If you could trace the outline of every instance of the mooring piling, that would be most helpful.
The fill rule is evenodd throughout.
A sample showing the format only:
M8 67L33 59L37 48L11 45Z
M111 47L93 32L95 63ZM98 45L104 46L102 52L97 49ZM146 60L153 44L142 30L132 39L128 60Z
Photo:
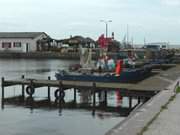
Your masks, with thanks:
M74 90L74 102L75 104L77 100L76 95L77 91L75 87Z
M95 116L95 112L96 102L96 84L94 82L92 88L93 101L92 114L92 116Z
M22 99L24 102L25 95L25 91L24 93L25 87L24 83L23 85L22 83ZM23 75L20 77L23 79L26 77Z
M3 76L1 79L2 94L1 97L2 95L1 104L1 108L4 109L4 82L5 80Z
M92 89L93 93L93 106L95 109L96 105L96 85L97 84L93 83L93 89L92 87L93 91Z
M48 101L50 102L51 101L50 90L50 86L48 86ZM52 77L48 76L48 80L51 80L51 78Z
M107 90L105 90L104 93L105 97L104 95L104 101L106 107L107 105Z
M129 96L129 107L131 110L132 106L132 96Z
M5 80L3 76L1 80L2 92L2 99L4 99L4 82Z
M141 99L138 95L138 104L142 103L141 102Z

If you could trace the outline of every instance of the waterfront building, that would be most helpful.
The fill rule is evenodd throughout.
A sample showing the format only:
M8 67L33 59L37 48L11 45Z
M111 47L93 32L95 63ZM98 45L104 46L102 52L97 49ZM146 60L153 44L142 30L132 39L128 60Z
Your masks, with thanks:
M80 47L87 48L95 48L96 46L96 42L92 39L88 37L84 38L86 37L80 36L76 36L72 37L72 36L69 38L60 40L56 40L57 46L57 47L62 49L63 50L65 49L67 51L78 51Z
M0 32L0 51L4 51L19 52L33 52L43 50L44 47L49 45L50 40L47 39L52 39L44 32Z

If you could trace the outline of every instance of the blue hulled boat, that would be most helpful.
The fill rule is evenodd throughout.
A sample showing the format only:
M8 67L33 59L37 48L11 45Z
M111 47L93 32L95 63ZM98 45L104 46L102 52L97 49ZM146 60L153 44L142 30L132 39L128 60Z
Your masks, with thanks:
M144 66L137 68L126 68L121 72L120 76L116 76L115 74L105 73L100 74L96 73L87 74L83 73L75 73L69 72L69 73L63 70L62 70L55 74L56 79L59 80L79 81L83 81L106 82L115 82L126 83L130 83L137 82L142 80L148 76L150 75L152 68L150 65L144 65Z

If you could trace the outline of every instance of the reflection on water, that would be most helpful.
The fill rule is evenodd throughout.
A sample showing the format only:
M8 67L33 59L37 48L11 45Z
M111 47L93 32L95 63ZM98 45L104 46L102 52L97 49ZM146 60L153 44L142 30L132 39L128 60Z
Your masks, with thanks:
M116 91L115 93L116 97L116 106L121 106L123 102L121 101L123 101L123 97L121 96L120 91Z
M128 106L127 98L120 99L115 92L108 92L107 98L108 98L107 106L109 106L105 108L108 110L103 109L100 103L103 102L104 97L103 93L96 93L96 105L94 115L92 116L92 92L82 92L80 89L77 94L77 104L76 108L71 108L65 107L61 109L53 108L49 107L41 108L36 108L36 103L31 101L40 101L47 97L47 88L37 88L32 100L32 98L27 99L28 94L26 97L26 101L23 106L14 105L10 104L9 105L5 104L5 108L0 111L0 134L17 135L35 135L39 134L48 135L85 135L102 135L122 120L125 118L119 116L117 106L121 106L126 107ZM0 60L0 75L8 79L12 79L19 78L23 75L27 78L47 79L48 75L53 79L55 79L54 75L57 70L67 68L69 64L76 63L76 61L52 60L14 60ZM6 88L5 93L6 97L10 97L21 94L21 86L14 86ZM67 90L65 98L65 103L71 103L74 94L72 90ZM54 95L55 88L52 88L50 93L53 101L55 100ZM86 103L90 106L81 106L81 103Z
M85 91L81 90L83 91L79 91L80 101L80 103L88 104L91 100L91 95L92 97L90 89L89 91Z
M25 73L29 74L30 73L34 73L41 74L47 72L56 71L56 69L33 69L31 70L23 70L25 71L21 70L18 70L14 71L16 70L12 71L8 71L10 72L21 73Z
M92 111L92 115L95 116L96 114L100 115L100 113L101 112L101 115L103 115L103 113L111 113L111 115L122 116L127 116L130 112L132 109L128 107L125 107L117 106L115 102L114 105L108 103L112 100L109 100L109 93L112 95L112 92L109 92L106 93L102 91L100 92L96 92L95 96L90 90L85 91L81 90L79 91L78 92L78 96L75 96L79 99L78 100L74 100L73 98L70 100L66 100L66 101L62 98L56 98L53 100L49 100L48 98L42 99L37 99L39 98L32 96L34 95L27 96L24 98L20 95L21 96L9 97L10 98L6 97L5 99L2 99L2 104L3 104L2 108L4 109L4 105L8 105L22 106L30 108L43 108L60 109L60 113L62 110L62 109L66 109L83 110ZM121 98L120 101L123 105L123 102ZM115 91L113 92L116 97L116 93ZM118 101L119 103L119 99L114 99ZM101 111L99 112L97 114L96 112L97 111ZM95 100L92 99L96 98L95 99ZM92 102L96 101L95 102L95 103Z
M10 59L1 59L0 62L0 70L1 76L17 78L17 76L19 76L23 74L27 77L36 77L47 78L47 76L52 76L54 79L54 72L58 70L59 69L67 69L70 63L77 63L77 61L73 61L57 60L29 60L21 59L19 60L15 59L8 60Z

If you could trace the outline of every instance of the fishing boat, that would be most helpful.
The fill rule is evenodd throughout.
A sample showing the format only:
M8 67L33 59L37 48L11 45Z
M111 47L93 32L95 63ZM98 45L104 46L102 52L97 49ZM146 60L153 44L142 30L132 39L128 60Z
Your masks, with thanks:
M123 69L119 75L118 75L114 73L104 72L106 73L94 73L90 72L82 73L72 72L68 72L64 70L59 70L55 75L56 79L58 80L62 80L79 81L83 81L100 82L111 82L128 83L135 83L142 80L148 76L150 75L152 68L150 65L144 65L144 66L136 68L127 68Z
M92 58L91 49L89 48L84 48L81 46L79 46L80 56L80 63L75 65L70 66L70 68L68 68L72 71L70 72L64 70L60 70L56 73L55 74L56 79L59 80L82 81L101 82L119 82L124 83L137 82L143 79L148 76L151 72L152 66L150 65L144 64L144 63L139 65L137 62L132 61L132 64L128 64L128 66L124 63L122 63L118 65L117 62L119 60L113 60L110 58L106 57L107 55L107 47L109 40L105 39L102 35L102 39L100 41L100 37L98 40L100 47L99 57L96 64L96 68L92 62ZM111 40L113 39L112 37ZM131 56L130 57L132 60Z
M103 61L100 61L104 59L100 59L99 64L101 68L100 69L98 65L95 69L92 65L91 56L92 58L91 51L92 50L82 49L81 47L80 68L74 68L79 70L73 71L72 70L70 71L60 70L56 73L55 74L56 79L59 80L79 81L83 81L100 82L113 82L128 83L132 83L140 81L149 76L151 72L152 66L143 62L135 62L131 61L130 64L128 60L127 64L125 61L121 60L118 60L120 61L116 63L116 69L111 68L111 70L108 69L110 68L103 68L101 67L105 67L109 64L105 65L101 63L107 63Z

